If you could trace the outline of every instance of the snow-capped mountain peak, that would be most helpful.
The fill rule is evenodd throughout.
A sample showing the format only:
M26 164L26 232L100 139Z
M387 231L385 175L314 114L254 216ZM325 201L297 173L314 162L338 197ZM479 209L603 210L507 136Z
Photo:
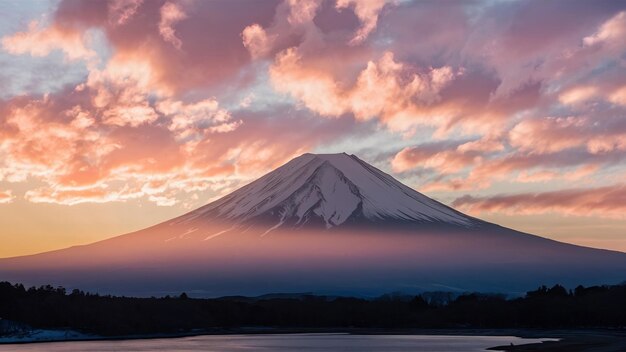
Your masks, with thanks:
M348 223L377 223L391 221L396 222L443 223L456 226L470 227L474 225L476 220L427 197L404 185L389 175L366 163L355 156L343 153L337 154L311 154L307 153L296 158L262 177L222 198L184 216L180 221L190 221L215 218L240 223L267 223L273 228L281 226L311 226L320 225L329 228Z

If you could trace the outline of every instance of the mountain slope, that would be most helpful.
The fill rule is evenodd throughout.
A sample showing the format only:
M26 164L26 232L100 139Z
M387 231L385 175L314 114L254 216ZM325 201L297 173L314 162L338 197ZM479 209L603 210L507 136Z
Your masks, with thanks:
M394 223L436 223L467 227L477 226L478 221L429 198L402 184L390 176L362 161L355 156L343 154L305 154L291 161L268 174L221 199L198 209L178 219L181 223L201 219L221 219L242 224L249 222L257 223L261 222L270 223L277 227L284 226L322 225L327 228L349 224Z
M520 293L540 285L564 284L568 286L618 283L626 280L626 254L571 245L508 229L466 215L424 196L356 157L344 154L305 154L224 197L182 216L146 229L87 245L34 255L0 260L0 279L29 284L50 284L107 293L143 296L178 294L183 291L199 296L256 295L272 292L311 292L324 294L377 295L393 291L411 293L425 291L478 291Z

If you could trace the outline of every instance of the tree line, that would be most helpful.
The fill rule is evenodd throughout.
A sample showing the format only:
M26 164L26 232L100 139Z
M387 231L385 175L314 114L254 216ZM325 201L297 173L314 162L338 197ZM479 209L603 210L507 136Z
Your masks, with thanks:
M106 296L75 290L68 292L62 287L45 286L26 288L22 285L0 282L0 318L37 328L53 329L68 328L100 335L179 333L200 329L249 327L306 328L524 328L626 327L626 285L580 287L567 291L563 286L541 287L519 298L509 299L501 295L471 293L461 295L444 303L419 296L387 295L374 299L304 295L293 298L270 297L264 298L230 297L207 299L190 298L184 293L177 297L141 298Z

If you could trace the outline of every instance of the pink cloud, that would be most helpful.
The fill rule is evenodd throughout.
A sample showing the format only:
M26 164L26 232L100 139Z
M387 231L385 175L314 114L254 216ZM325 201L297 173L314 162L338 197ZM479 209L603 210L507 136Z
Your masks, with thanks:
M0 174L6 180L38 180L42 187L29 193L30 199L65 202L100 201L111 193L116 200L143 198L164 205L174 204L194 192L222 192L304 151L308 151L333 138L358 138L361 129L376 135L383 128L403 142L389 162L396 173L421 173L425 189L459 190L489 188L496 182L542 182L552 180L584 180L622 162L625 149L623 51L624 8L618 4L595 5L583 2L512 2L478 3L326 0L247 2L242 12L242 2L113 0L93 2L61 1L47 26L36 24L18 33L4 35L3 46L8 53L43 57L59 49L69 61L85 60L89 76L72 88L50 93L46 98L35 96L8 98L0 122ZM89 33L100 33L110 55L99 57L92 46Z
M321 1L317 0L287 0L286 2L289 6L290 10L286 20L293 25L305 24L311 22L315 16L318 9L320 5Z
M597 31L593 34L584 38L583 42L585 46L593 46L607 43L610 45L615 44L619 44L626 35L626 11L622 11L617 14L602 24Z
M524 171L520 172L516 179L516 181L523 183L545 182L553 180L559 177L559 173L554 171L542 170L544 171L540 171L530 172Z
M578 181L589 178L604 167L621 163L625 154L608 138L607 145L603 150L588 148L588 140L581 139L581 144L573 144L577 148L567 149L559 148L543 151L536 149L524 151L508 148L507 152L497 149L473 149L465 150L464 146L474 142L457 143L443 143L405 148L399 152L390 160L392 168L395 172L404 172L415 169L419 170L423 169L430 170L430 178L423 178L419 188L424 191L446 191L477 190L489 188L494 182L501 181L512 183L542 182L555 180Z
M242 44L241 33L244 28L254 23L268 23L274 14L276 1L246 3L246 11L241 11L241 4L235 2L223 3L214 2L168 1L161 0L151 1L117 1L78 2L65 0L61 1L53 17L55 26L80 31L95 30L102 31L111 50L116 57L132 57L143 60L144 65L149 65L155 76L155 80L172 91L183 92L189 89L216 89L249 82L251 77L238 74L250 61L250 55Z
M143 0L113 0L108 3L109 22L114 25L122 25L129 21L137 12L139 8L143 2Z
M423 106L428 106L439 99L439 92L454 79L457 74L448 66L428 70L425 74L410 70L405 64L395 61L393 53L387 51L377 62L369 61L366 66L358 75L353 87L344 87L330 74L321 70L307 68L302 62L302 58L297 49L291 48L279 54L270 71L271 82L277 91L291 95L309 108L323 116L337 117L350 112L359 120L367 120L377 117L390 128L397 131L406 131L420 124L432 125L435 119L424 119L408 118L412 115L418 117Z
M203 131L202 127L210 133L224 133L233 131L242 124L242 120L233 120L231 114L226 110L219 107L219 103L214 99L207 99L193 103L184 103L184 102L170 99L159 102L157 106L157 110L172 120L168 127L171 131L175 131L179 138L189 138L194 136L201 139Z
M500 181L514 179L516 172L538 172L536 170L559 171L559 179L567 180L569 181L587 179L602 166L612 165L622 162L624 155L620 150L614 150L600 154L592 153L585 150L572 150L546 154L521 154L511 153L505 156L484 159L482 163L473 168L466 177L461 178L464 189L471 189L473 184L476 189L487 188L495 181Z
M92 49L88 48L89 35L88 34L55 25L46 27L41 25L39 21L31 21L27 31L13 34L2 37L2 45L3 49L10 53L15 55L28 54L39 57L47 56L54 50L61 50L67 59L72 61L93 58L97 54Z
M391 162L392 168L395 172L403 172L418 167L434 169L438 173L443 175L456 173L469 166L475 163L480 163L481 157L479 154L470 152L466 153L453 149L445 150L436 150L439 148L434 148L427 146L421 146L412 148L405 148L395 155Z
M570 189L538 193L529 193L509 195L500 195L489 197L479 197L465 196L458 198L453 202L454 206L476 214L482 213L531 214L559 213L564 215L581 216L591 216L611 218L624 218L626 211L626 186L622 184L595 188Z
M361 22L361 26L350 41L350 44L354 45L363 42L368 36L377 26L378 18L379 13L388 1L386 0L337 0L336 7L338 9L348 8L350 6L354 6L354 12Z
M586 122L583 118L570 117L565 118L550 118L530 120L525 120L514 126L509 133L509 140L511 145L522 151L535 151L539 153L544 153L555 152L579 146L583 142L579 136L578 131L585 127Z
M243 45L248 49L250 53L253 58L258 58L263 56L267 54L271 48L273 40L275 36L268 36L265 30L258 24L253 24L248 26L244 29L242 33Z
M608 119L599 127L595 120L580 117L552 118L548 117L543 119L527 119L514 126L509 133L509 140L511 145L525 152L550 153L578 147L583 147L593 154L608 152L615 150L626 150L626 124L620 119ZM613 129L606 129L606 125L613 125Z
M611 93L609 100L613 103L616 104L623 106L626 106L626 86L624 86L620 88Z
M158 26L160 35L162 36L165 41L170 43L176 48L180 50L182 45L182 41L177 37L174 29L174 25L187 17L187 16L181 7L177 4L170 2L166 2L160 9L160 14L161 18Z
M478 152L499 152L504 151L505 147L500 137L488 135L480 139L464 143L458 146L457 150L464 153L473 151Z
M584 86L582 87L575 87L568 90L564 92L559 95L559 101L564 104L573 105L584 102L597 96L598 92L598 88L591 86Z

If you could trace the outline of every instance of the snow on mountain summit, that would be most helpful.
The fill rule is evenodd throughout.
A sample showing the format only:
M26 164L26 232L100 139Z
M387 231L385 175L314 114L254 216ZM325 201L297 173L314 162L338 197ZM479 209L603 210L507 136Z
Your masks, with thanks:
M266 222L272 224L274 228L281 226L313 226L317 224L330 228L347 223L392 221L397 222L444 223L451 225L468 227L474 225L476 220L425 196L399 182L389 175L366 163L355 156L346 154L311 154L307 153L296 158L264 176L220 199L196 210L183 217L182 221L210 218L226 219L235 223L254 222Z

